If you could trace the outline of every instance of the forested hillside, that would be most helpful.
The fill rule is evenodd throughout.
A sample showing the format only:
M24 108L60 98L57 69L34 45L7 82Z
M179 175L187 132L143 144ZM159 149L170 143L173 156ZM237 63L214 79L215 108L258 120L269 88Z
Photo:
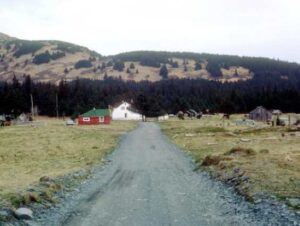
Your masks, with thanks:
M174 113L192 108L198 111L208 109L213 112L240 113L249 111L258 105L262 105L268 108L278 108L286 112L300 112L300 64L264 58L221 55L184 52L168 52L140 51L124 53L112 56L103 56L84 47L69 43L58 41L31 41L14 38L0 33L0 82L0 114L16 114L30 111L30 93L41 115L56 115L56 96L58 97L59 115L77 115L93 107L107 107L123 100L132 101L137 109L149 116L154 116L166 113Z
M188 52L164 52L142 51L138 51L136 52L125 53L114 56L114 61L135 61L140 62L141 65L156 67L160 67L160 65L165 64L176 65L176 60L169 61L172 59L176 59L191 60L195 61L196 66L195 70L197 70L197 65L200 65L198 69L201 70L201 64L205 64L205 67L212 77L216 78L220 78L223 76L222 69L228 70L232 67L242 67L248 69L255 74L266 73L277 73L282 76L286 76L292 79L295 78L295 75L300 72L300 65L296 63L291 63L278 60L273 60L268 58L252 57L244 57L225 55L192 53ZM239 76L237 72L236 76Z
M300 112L300 83L299 79L291 80L282 79L279 73L258 75L254 79L250 80L233 83L224 83L199 79L200 80L182 79L163 80L156 82L142 81L144 82L125 81L118 79L108 78L102 81L86 80L77 80L68 83L62 80L58 86L50 83L32 83L30 77L26 77L24 83L20 84L18 80L14 79L12 83L8 83L4 82L0 83L0 114L4 113L17 115L22 112L30 112L30 94L32 93L35 105L38 107L40 114L54 116L56 113L56 94L58 97L59 115L75 116L88 110L94 107L107 107L124 100L133 101L135 107L148 116L156 116L165 113L176 113L180 110L184 111L190 108L200 111L208 109L212 112L243 113L250 111L258 105L262 105L270 109L280 109L286 112ZM299 78L300 74L294 75Z
M49 82L57 84L62 80L68 81L72 81L78 78L84 79L103 80L111 77L128 81L159 81L165 79L202 79L225 82L229 82L246 81L252 79L256 76L271 73L276 73L280 75L282 79L294 80L296 75L300 70L299 64L264 58L252 57L245 57L199 53L181 52L166 52L144 51L129 52L111 56L104 56L87 48L66 42L46 40L42 41L33 41L17 39L0 33L0 80L5 81L11 81L15 75L21 82L26 75L30 75L32 80L38 82Z

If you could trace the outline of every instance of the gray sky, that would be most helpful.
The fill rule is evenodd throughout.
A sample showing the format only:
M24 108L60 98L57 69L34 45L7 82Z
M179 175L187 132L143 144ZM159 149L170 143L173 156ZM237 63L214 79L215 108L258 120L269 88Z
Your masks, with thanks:
M185 51L254 56L262 56L300 63L300 0L294 0L151 0L108 0L104 1L98 0L0 0L0 32L22 39L53 39L71 42L82 45L106 55L135 50L152 50Z

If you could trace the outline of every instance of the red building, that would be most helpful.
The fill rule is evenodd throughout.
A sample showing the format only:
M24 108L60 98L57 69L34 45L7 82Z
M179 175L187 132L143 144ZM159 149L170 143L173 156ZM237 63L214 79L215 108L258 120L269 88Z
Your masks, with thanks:
M108 109L93 109L79 116L78 120L78 124L81 125L91 125L106 124L110 124L110 114Z

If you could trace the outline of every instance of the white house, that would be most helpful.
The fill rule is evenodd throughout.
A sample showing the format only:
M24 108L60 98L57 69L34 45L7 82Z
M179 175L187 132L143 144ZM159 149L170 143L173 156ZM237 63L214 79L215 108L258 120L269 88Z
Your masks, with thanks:
M142 120L142 114L136 112L132 109L130 104L126 102L121 102L123 103L113 109L112 112L112 119L115 120Z

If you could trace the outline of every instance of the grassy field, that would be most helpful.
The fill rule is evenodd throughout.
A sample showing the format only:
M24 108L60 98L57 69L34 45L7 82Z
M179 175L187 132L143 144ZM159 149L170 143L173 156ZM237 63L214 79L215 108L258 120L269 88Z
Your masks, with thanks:
M64 121L53 119L41 119L41 124L35 127L29 126L15 126L0 128L0 199L5 197L6 194L17 192L29 186L38 182L40 178L44 176L53 177L65 175L83 169L88 169L92 164L100 163L104 155L116 147L118 138L126 132L134 128L137 124L133 122L113 122L109 125L87 126L65 126Z
M164 131L177 145L191 154L202 169L207 170L220 179L232 174L233 171L238 169L245 177L249 178L247 189L244 189L248 196L252 197L257 192L267 192L282 198L300 196L300 132L288 132L287 127L273 127L258 123L254 126L236 125L235 120L242 119L241 115L232 116L230 120L223 121L221 115L205 117L199 120L179 120L175 119L169 121L161 122L161 126Z

